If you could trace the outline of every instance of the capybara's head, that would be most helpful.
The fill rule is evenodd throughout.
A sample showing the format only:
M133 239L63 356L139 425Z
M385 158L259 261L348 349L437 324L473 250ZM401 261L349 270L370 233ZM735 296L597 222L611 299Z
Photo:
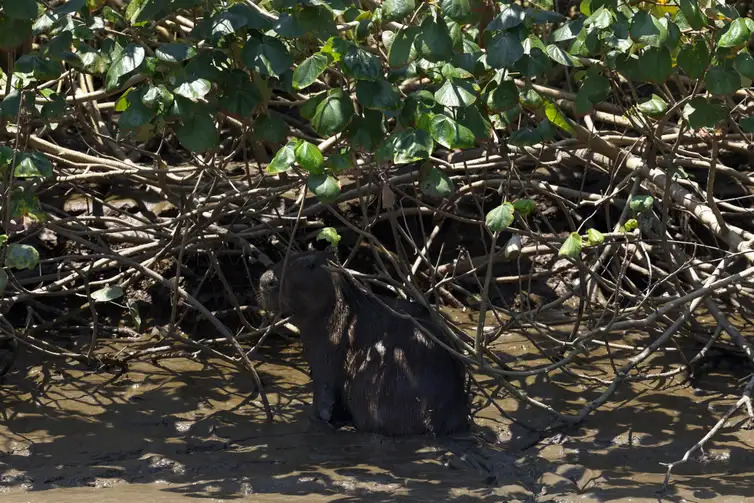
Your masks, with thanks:
M269 312L277 312L284 316L292 315L304 317L311 314L321 313L325 316L327 310L332 307L335 301L335 287L331 270L327 266L327 262L331 255L326 251L310 251L292 254L288 258L287 265L283 259L262 275L260 279L260 301L263 308Z

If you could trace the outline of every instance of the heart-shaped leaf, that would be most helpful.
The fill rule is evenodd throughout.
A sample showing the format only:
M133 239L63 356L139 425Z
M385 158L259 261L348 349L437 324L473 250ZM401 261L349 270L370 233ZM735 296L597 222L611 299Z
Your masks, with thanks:
M326 227L321 229L317 235L316 238L317 241L324 240L329 242L332 247L337 247L341 239L341 237L338 233L336 229L332 227Z
M185 61L190 59L197 55L197 50L192 46L182 43L168 43L160 45L155 51L155 54L158 59L170 63L176 63Z
M489 230L493 232L500 232L504 230L513 223L515 210L513 204L506 202L495 208L488 213L485 219L485 223Z
M575 259L580 255L582 248L582 238L580 234L576 232L572 232L569 236L564 242L559 251L559 256L562 256Z
M128 75L135 71L144 62L146 55L145 49L135 44L128 44L123 50L118 57L115 58L107 73L106 80L106 90L111 91L115 90L123 84Z
M381 78L373 81L361 80L356 83L356 95L359 103L366 108L381 110L397 110L400 106L400 96L397 88L392 84Z
M329 63L328 57L324 54L320 53L315 53L302 62L296 69L293 74L293 88L299 90L304 89L314 83L318 77L322 74L327 67Z
M630 209L636 213L642 213L651 210L654 200L651 195L639 195L631 197L629 204Z
M110 285L91 293L92 300L96 303L110 302L123 296L124 292L121 286L117 285Z
M330 175L320 174L310 174L307 181L307 186L321 202L330 202L336 199L340 193L340 188L336 179Z
M21 244L10 244L6 251L5 266L21 270L26 269L33 269L39 262L39 253L33 246Z
M319 148L315 145L304 140L299 140L298 144L295 149L295 160L302 168L310 173L317 174L323 173L324 158Z
M460 107L466 107L473 104L477 98L476 90L471 82L459 79L452 78L446 80L444 84L434 94L435 100L440 104L444 106L453 108Z
M448 176L436 167L431 167L425 171L420 181L420 189L422 193L428 196L442 198L446 197L453 193L454 189L454 185Z
M601 245L604 241L605 238L603 234L597 230L593 228L589 228L587 231L587 242L589 246L594 246Z
M296 141L289 141L287 144L280 148L266 169L267 173L272 174L276 174L284 172L291 168L296 160L295 149Z
M430 122L429 129L430 133L435 141L441 145L449 149L463 149L473 147L475 142L474 132L450 118L442 114L438 114L433 117Z
M328 137L344 130L350 122L354 114L353 101L340 89L335 89L328 91L327 95L316 107L315 112L311 120L311 126L317 133L323 136Z
M186 148L194 152L201 153L213 148L219 144L219 135L214 123L212 116L204 114L197 114L184 119L182 125L175 130L176 136L181 144Z

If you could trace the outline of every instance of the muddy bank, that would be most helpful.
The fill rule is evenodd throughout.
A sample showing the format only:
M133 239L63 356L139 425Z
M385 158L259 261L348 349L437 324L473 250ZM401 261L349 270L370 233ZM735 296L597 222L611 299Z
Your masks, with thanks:
M544 438L510 421L498 408L477 397L476 427L473 434L442 441L417 438L394 440L343 430L335 432L312 427L308 420L309 380L297 346L274 339L257 360L276 419L268 424L258 395L251 395L252 381L223 362L174 359L135 363L125 373L117 374L46 362L43 366L26 357L0 385L0 500L4 502L169 501L190 497L214 501L579 501L754 501L754 432L740 428L736 417L707 448L705 457L677 468L669 494L660 494L665 462L676 460L712 426L726 406L737 398L733 390L715 390L714 375L696 388L670 380L661 387L633 384L616 402L598 411L579 429ZM525 385L533 392L543 386L559 388L556 400L576 405L592 397L592 390L533 379ZM512 398L496 402L507 415L536 424L542 414L518 409ZM500 339L499 350L525 356L529 342L513 333ZM488 378L478 378L490 393L495 389ZM119 343L109 342L102 351L118 351Z

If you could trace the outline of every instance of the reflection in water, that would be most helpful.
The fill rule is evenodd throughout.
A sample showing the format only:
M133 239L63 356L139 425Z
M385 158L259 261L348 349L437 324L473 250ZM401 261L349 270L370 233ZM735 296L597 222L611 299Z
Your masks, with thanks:
M484 406L477 415L475 431L470 435L437 441L426 438L394 439L311 426L308 420L310 396L309 381L297 347L272 347L258 364L276 419L268 424L250 378L219 361L196 362L183 359L165 359L156 364L135 363L122 375L81 371L79 367L23 362L0 387L0 498L1 502L174 501L182 495L210 500L301 501L478 501L656 501L666 462L679 458L718 418L711 410L737 398L719 391L701 391L670 381L661 390L637 383L617 397L614 405L597 412L582 428L542 438L505 418L495 406ZM754 496L754 435L733 425L719 433L703 460L679 467L669 501L743 501ZM519 384L558 407L578 407L598 391L570 385L565 376L553 376L552 382L531 378ZM533 360L536 356L525 338L511 333L499 339L495 349L509 357ZM540 427L547 424L547 419L505 397L496 403L515 419ZM478 376L490 393L496 388L490 379ZM106 350L118 350L115 341Z

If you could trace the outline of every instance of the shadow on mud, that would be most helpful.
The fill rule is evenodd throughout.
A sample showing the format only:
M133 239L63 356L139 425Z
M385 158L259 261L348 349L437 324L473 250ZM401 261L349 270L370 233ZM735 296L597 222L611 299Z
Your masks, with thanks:
M67 488L90 488L99 492L128 483L143 488L140 498L158 500L177 496L216 499L304 496L351 501L468 501L612 501L644 497L658 501L705 500L754 497L752 433L730 425L718 434L702 462L695 460L678 468L669 494L658 494L665 469L660 463L677 459L712 426L730 399L720 392L703 392L667 383L666 389L635 386L620 393L614 406L599 411L579 429L541 438L503 417L495 407L487 406L478 413L473 434L441 440L422 438L393 439L346 430L330 431L309 423L310 386L298 348L277 346L262 355L258 364L276 420L268 424L258 394L254 393L251 379L222 362L173 359L133 364L126 373L84 372L80 367L23 362L0 384L0 492L48 495L52 502ZM597 390L577 388L564 379L555 383L533 378L525 386L534 396L554 396L553 405L578 405L596 396ZM532 423L543 420L541 413L521 408L510 398L498 402L514 418Z

